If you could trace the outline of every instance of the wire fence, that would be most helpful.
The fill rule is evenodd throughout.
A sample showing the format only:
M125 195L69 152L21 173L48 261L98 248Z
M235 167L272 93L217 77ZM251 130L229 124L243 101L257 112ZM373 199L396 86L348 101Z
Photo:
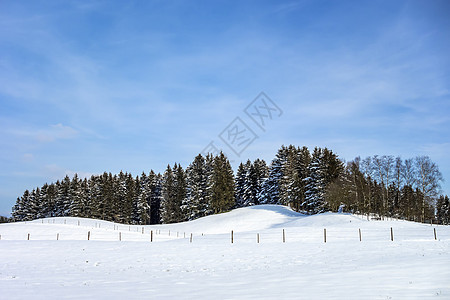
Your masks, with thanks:
M14 224L14 230L9 230L3 233L0 230L0 240L53 240L62 241L66 240L115 241L128 241L157 242L184 239L188 242L234 243L254 243L258 244L269 243L289 243L293 242L314 243L318 242L325 243L338 243L354 241L365 242L391 241L396 242L421 241L439 241L450 240L450 226L428 225L421 224L415 227L405 226L400 223L398 227L388 226L373 228L373 226L350 227L332 226L320 228L316 226L312 227L273 228L260 231L240 232L238 228L225 233L213 234L207 234L196 232L177 231L165 228L158 228L154 226L124 225L105 221L81 220L77 218L52 218ZM26 227L27 223L41 226ZM66 225L53 228L52 224Z

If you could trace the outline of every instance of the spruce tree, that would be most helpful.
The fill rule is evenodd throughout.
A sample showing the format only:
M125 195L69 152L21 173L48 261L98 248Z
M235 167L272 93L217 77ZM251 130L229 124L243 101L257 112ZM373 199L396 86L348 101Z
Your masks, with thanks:
M167 224L176 222L175 216L176 214L174 205L176 197L175 192L175 180L172 168L168 165L165 172L163 176L162 191L161 215L161 220L163 224Z
M205 159L200 153L186 169L187 193L186 200L183 206L186 213L187 220L193 220L205 216L207 211L207 180L208 182L207 173Z
M206 181L206 191L205 196L206 210L205 215L210 215L214 213L212 206L213 191L214 185L214 158L212 154L207 154L205 158Z
M173 218L174 216L174 222L181 222L187 220L187 216L183 214L182 205L186 202L187 190L186 177L185 172L182 166L179 164L174 166L175 184L175 194L174 213Z
M81 183L79 179L77 174L75 173L70 184L69 188L69 192L70 204L69 206L70 216L77 217L81 217L83 214L84 209L83 206L83 201L81 193Z
M16 204L14 205L12 213L12 217L14 222L20 221L24 221L26 217L30 196L30 192L26 189L22 196L17 198Z
M149 181L149 177L143 172L140 178L136 178L137 196L136 207L136 211L135 222L138 224L146 225L150 224L150 209L151 199L150 201L151 193L151 186Z
M235 206L234 183L234 177L232 169L230 164L228 160L222 152L214 158L213 170L212 179L212 183L211 208L215 214L220 213L226 212Z
M236 207L243 207L245 202L244 197L244 193L245 185L247 170L246 165L245 165L241 162L237 170L236 176L236 180L235 185L236 185L235 189L236 201Z
M269 174L267 179L263 182L261 190L258 197L261 204L281 204L280 195L281 183L283 176L283 167L287 161L288 151L287 147L283 146L278 150L275 158L273 159L269 168Z
M325 171L323 155L323 149L316 147L313 152L311 162L309 166L309 176L306 180L305 204L303 205L308 213L313 214L323 212L326 208L326 204L324 196L326 187L325 180Z
M258 185L258 177L257 172L254 165L248 160L245 166L246 170L245 178L244 182L243 201L244 201L243 206L250 206L259 204L259 201L257 197L258 191L259 190Z
M163 200L162 191L163 190L162 186L163 178L161 173L155 174L152 169L149 175L150 193L150 224L161 224L161 204Z

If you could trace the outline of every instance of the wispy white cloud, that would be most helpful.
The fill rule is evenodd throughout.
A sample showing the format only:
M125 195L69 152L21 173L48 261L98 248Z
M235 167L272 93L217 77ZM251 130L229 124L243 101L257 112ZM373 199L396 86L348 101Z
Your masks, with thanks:
M8 132L18 137L22 137L34 139L35 141L43 143L54 142L54 141L63 139L64 140L78 138L79 132L73 128L69 126L64 125L60 123L57 124L48 126L47 128L37 129L31 128L33 129L12 129Z

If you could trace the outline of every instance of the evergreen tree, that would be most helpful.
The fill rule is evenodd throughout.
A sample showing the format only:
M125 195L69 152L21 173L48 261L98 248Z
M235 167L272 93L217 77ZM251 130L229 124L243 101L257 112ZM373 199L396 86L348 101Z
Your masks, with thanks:
M13 208L12 213L12 217L14 222L21 221L25 220L27 213L28 205L30 197L30 192L26 189L24 193L20 198L18 196L16 203Z
M326 203L324 196L326 187L325 178L325 170L323 156L323 152L321 148L316 147L313 152L311 162L309 166L309 177L305 181L307 182L306 187L306 195L305 204L301 206L305 207L308 213L317 213L322 212L325 208Z
M183 206L186 216L187 220L193 220L205 216L207 212L207 184L208 182L205 158L200 154L199 154L190 165L186 168L187 193L186 200Z
M79 179L77 174L75 173L70 184L69 189L70 207L69 205L70 216L76 217L80 217L83 216L84 208L83 201L81 193L81 183Z
M206 190L205 197L206 207L206 211L205 215L210 215L214 213L214 211L212 205L214 182L214 158L212 154L208 154L205 158L206 181Z
M150 224L151 216L150 217L151 194L151 185L149 181L149 177L143 172L140 178L136 178L137 194L136 211L135 222L138 224L146 225Z
M88 216L92 218L101 219L102 217L102 213L103 199L102 190L101 185L102 187L102 181L101 179L103 178L104 174L101 176L91 176L91 177L88 183L89 187L90 204L90 213Z
M39 211L40 193L40 188L35 188L37 189L33 189L26 203L25 208L25 215L23 221L28 221L33 220L38 218Z
M214 158L213 170L212 179L212 183L211 208L215 214L224 212L228 211L235 206L234 183L234 177L232 169L230 164L228 160L222 152Z
M163 190L162 185L163 180L162 175L158 173L157 176L152 169L149 175L150 191L150 224L161 224L161 211L162 209L161 204L163 200L162 191Z
M91 217L92 213L91 209L92 205L91 191L90 188L88 180L84 178L80 185L80 192L81 204L82 208L81 217Z
M163 224L175 223L177 220L176 218L178 214L177 213L176 203L175 180L172 168L168 165L166 170L163 176L162 193L162 197L163 197L161 205L161 220ZM176 164L175 167L176 169Z
M132 175L130 174L126 174L125 187L126 192L125 193L124 201L122 205L123 209L122 216L122 223L129 224L134 224L133 219L135 203L136 195L136 184Z
M70 214L71 199L70 194L70 189L71 181L68 175L67 174L61 182L60 183L58 187L58 181L57 184L57 201L56 199L58 209L56 213L57 217L65 216L69 216Z
M449 197L446 195L444 198L443 204L442 207L442 224L446 225L450 225L450 206Z
M183 203L186 203L187 190L186 177L185 172L181 165L179 164L174 166L175 184L175 192L174 215L174 222L180 222L184 221L188 219L184 213L182 209ZM189 211L189 208L186 209Z
M243 194L243 206L247 206L256 205L260 202L259 201L257 197L259 188L258 187L258 181L257 172L254 165L248 160L245 166L246 171L244 179Z
M278 150L275 158L273 159L269 168L269 174L267 179L263 182L261 190L258 197L261 204L281 204L280 195L280 191L281 181L284 175L283 172L283 167L287 161L288 151L287 147L283 146Z
M247 170L246 165L245 165L241 162L238 168L236 175L236 181L235 185L236 185L235 189L236 201L236 206L239 207L244 207L245 200L244 199L245 182L246 180Z

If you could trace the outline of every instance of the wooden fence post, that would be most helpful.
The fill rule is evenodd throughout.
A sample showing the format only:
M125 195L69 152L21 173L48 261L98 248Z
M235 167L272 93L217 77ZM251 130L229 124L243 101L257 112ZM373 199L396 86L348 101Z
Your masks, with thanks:
M231 243L234 243L234 234L232 229L231 234Z
M80 226L80 221L78 219L78 226Z
M30 233L28 233L28 237L27 240L30 240Z
M142 234L144 234L144 227L142 227Z
M283 244L284 243L286 242L285 235L285 230L284 228L282 232L283 238L282 236L283 240Z
M87 239L89 242L90 238L90 231L88 231Z
M185 231L183 237L184 238L186 238Z
M151 230L151 242L153 242L153 230Z
M257 242L259 245L260 241L260 235L261 234L257 233Z
M391 241L395 240L394 239L393 234L393 229L391 226L390 230L391 234Z
M121 241L121 232L119 232L119 241Z
M59 240L59 233L57 233L57 240Z
M359 235L360 243L362 241L361 230L360 228L359 230Z
M435 240L437 240L436 229L437 228L433 228L434 230L434 236Z
M327 240L326 239L326 228L324 228L324 242L325 244Z
M191 232L190 237L190 243L192 243L193 238L193 234Z

